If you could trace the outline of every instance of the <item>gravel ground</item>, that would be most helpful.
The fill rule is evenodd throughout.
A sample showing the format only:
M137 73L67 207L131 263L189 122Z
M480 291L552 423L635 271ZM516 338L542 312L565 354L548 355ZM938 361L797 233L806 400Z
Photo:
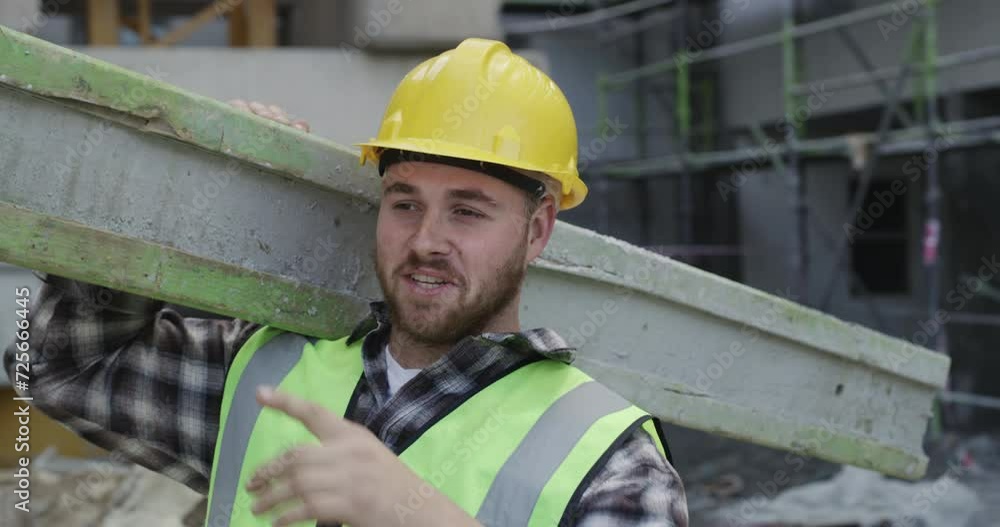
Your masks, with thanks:
M759 527L750 514L747 520L739 522L712 520L722 507L734 505L741 506L801 485L830 478L841 469L838 465L781 451L666 425L665 432L674 457L675 465L682 477L687 492L691 527ZM927 525L922 527L1000 527L1000 433L971 435L947 434L924 447L930 458L928 472L924 479L929 481L937 479L950 469L959 482L969 487L976 495L984 507L965 525Z
M963 467L957 479L975 492L984 508L973 516L966 527L1000 527L1000 433L967 435L963 434L947 434L926 448L931 458L926 478L932 479L941 476L952 467Z

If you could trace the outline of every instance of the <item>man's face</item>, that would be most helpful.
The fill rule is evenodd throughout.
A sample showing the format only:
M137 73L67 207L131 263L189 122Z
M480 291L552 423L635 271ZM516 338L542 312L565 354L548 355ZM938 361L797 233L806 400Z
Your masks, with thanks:
M465 336L488 331L497 314L517 308L516 302L528 262L539 254L547 239L551 226L539 237L539 221L525 217L525 193L501 180L470 170L426 162L404 162L390 166L383 177L383 193L377 224L376 265L378 277L395 327L420 341L439 345L452 344Z

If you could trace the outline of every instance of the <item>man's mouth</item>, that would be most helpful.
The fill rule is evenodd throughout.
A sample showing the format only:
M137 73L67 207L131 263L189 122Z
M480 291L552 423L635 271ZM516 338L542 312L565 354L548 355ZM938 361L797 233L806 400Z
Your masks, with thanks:
M445 275L433 271L419 270L402 275L413 292L424 295L434 295L439 294L457 285Z
M438 278L423 274L412 274L408 277L419 286L427 289L431 289L438 286L449 283L448 281Z

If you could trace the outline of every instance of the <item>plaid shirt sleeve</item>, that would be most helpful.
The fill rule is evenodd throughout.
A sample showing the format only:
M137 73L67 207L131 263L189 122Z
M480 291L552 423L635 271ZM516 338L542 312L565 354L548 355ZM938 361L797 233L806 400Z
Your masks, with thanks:
M130 460L172 478L199 492L206 493L218 427L225 373L235 353L259 325L245 321L186 318L155 300L49 275L33 303L30 319L30 389L25 395L33 397L33 404L89 441L112 452L114 457ZM15 348L10 346L4 356L4 369L12 376Z
M613 454L584 492L577 510L570 512L570 524L579 527L633 526L638 527L688 527L688 517L684 487L678 473L661 454L648 434L639 429Z

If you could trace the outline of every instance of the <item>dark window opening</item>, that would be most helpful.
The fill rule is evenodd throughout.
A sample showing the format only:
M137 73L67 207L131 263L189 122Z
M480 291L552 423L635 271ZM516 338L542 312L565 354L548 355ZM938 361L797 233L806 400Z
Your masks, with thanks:
M909 238L908 233L908 210L905 193L894 194L893 189L900 190L899 182L893 187L892 181L873 181L869 186L869 191L855 217L852 229L853 239L850 258L853 271L850 282L850 295L855 296L867 293L882 294L899 294L908 293L910 289L910 273L908 261ZM852 180L849 187L849 200L853 200L858 184L857 180Z

